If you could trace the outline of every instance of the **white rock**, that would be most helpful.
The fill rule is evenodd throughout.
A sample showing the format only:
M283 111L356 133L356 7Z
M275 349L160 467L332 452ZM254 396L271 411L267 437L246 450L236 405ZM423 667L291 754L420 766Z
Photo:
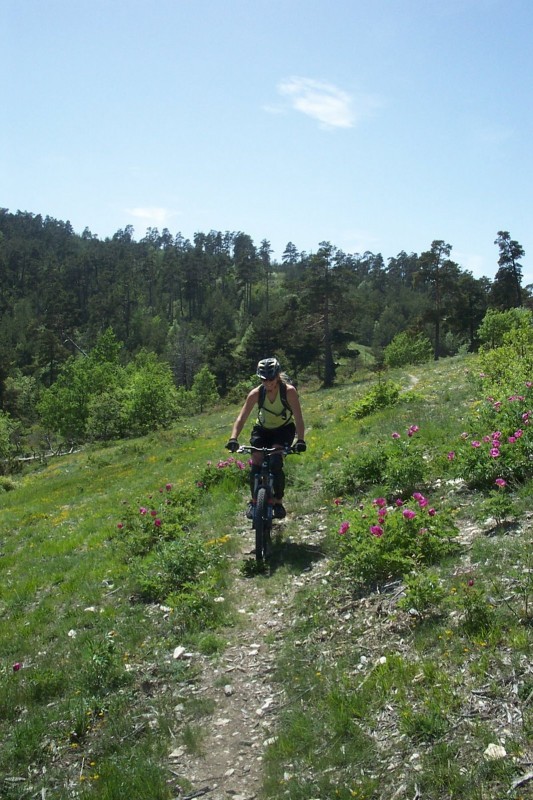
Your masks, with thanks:
M505 758L507 754L505 749L503 746L492 743L488 745L488 746L484 752L484 755L487 760L496 760L500 759Z
M186 648L182 646L178 646L174 649L173 654L173 658L177 660L183 658L185 654L186 650Z

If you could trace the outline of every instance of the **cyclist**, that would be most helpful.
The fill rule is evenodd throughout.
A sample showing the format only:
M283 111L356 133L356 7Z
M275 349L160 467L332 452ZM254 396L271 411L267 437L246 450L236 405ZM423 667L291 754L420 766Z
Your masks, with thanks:
M258 361L256 373L263 383L250 391L236 419L226 448L235 453L239 446L238 437L254 407L258 406L257 420L252 429L250 441L251 445L258 448L280 446L280 453L271 457L271 466L274 477L274 504L273 513L275 518L282 519L287 515L282 503L285 487L282 448L291 446L296 434L297 440L294 446L295 452L303 452L307 449L304 438L305 428L298 392L281 372L281 367L277 358L271 357ZM261 470L262 452L254 451L251 459L250 486L253 497L255 475ZM247 518L253 518L253 505L250 501L247 511Z

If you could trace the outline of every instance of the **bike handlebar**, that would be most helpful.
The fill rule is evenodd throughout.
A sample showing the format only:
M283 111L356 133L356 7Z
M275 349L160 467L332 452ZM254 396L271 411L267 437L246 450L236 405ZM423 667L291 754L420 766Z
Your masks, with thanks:
M295 454L301 454L296 450L295 450L293 445L286 447L282 446L266 447L257 447L249 445L240 445L236 453L244 453L261 452L265 454L271 455L275 453L280 453L284 455Z

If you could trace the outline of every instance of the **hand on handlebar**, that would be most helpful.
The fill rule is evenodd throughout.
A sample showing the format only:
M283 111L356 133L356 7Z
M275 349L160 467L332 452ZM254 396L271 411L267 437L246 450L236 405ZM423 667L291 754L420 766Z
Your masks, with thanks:
M294 451L297 453L301 453L305 451L306 451L306 446L307 448L305 441L302 439L298 439L294 445L293 446Z
M239 444L237 439L233 438L231 438L227 443L225 446L230 452L235 453L239 448Z

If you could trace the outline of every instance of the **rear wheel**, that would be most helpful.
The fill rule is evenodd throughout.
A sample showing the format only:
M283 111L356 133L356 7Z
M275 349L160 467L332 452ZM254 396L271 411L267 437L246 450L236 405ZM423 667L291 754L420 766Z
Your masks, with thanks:
M255 529L256 560L261 561L268 555L267 551L268 547L267 542L269 538L268 503L266 490L264 487L259 489L257 496L255 511L255 521L254 525Z

